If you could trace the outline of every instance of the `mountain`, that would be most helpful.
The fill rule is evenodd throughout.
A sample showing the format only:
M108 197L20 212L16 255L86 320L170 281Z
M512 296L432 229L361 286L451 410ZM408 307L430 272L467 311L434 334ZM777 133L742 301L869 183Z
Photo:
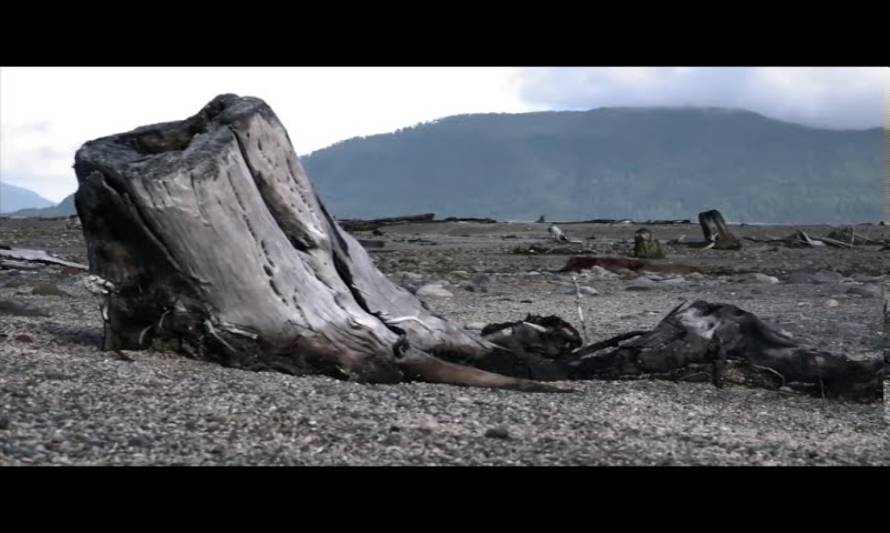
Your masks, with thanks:
M479 114L454 116L391 133L347 140L303 157L301 161L332 214L341 218L372 218L433 211L437 216L490 217L509 220L533 220L544 214L548 220L608 218L657 219L692 218L705 209L719 209L733 222L789 223L841 223L883 220L885 133L883 129L837 131L813 128L774 120L749 111L707 108L602 108L594 110L513 114Z
M31 217L48 218L72 216L77 214L74 202L74 193L65 198L59 204L48 207L37 209L23 209L7 214L8 216L17 217Z
M40 208L54 205L53 202L42 197L33 191L4 182L0 180L0 213L8 213L22 209L29 208Z

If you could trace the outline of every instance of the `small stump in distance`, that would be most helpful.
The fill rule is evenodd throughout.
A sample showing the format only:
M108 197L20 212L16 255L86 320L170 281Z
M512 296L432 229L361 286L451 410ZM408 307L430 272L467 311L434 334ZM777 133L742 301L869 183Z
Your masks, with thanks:
M703 231L705 240L709 248L724 250L737 250L742 248L741 243L729 230L721 213L717 210L709 210L698 215L700 224Z
M653 236L650 230L646 228L641 228L635 233L634 240L634 247L633 256L640 258L658 259L666 257L664 251L661 245Z

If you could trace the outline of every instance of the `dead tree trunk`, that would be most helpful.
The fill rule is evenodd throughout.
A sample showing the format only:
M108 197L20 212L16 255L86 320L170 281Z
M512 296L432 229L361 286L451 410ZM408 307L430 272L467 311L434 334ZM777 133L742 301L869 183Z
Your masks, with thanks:
M710 210L699 214L699 221L703 231L707 247L716 249L727 250L736 250L741 248L741 243L729 230L721 213L717 210Z
M412 379L536 390L556 388L446 363L436 358L470 360L494 349L492 344L471 335L430 312L422 302L379 272L358 242L339 228L316 195L279 120L262 100L223 94L188 120L149 126L86 143L76 154L75 169L80 184L75 203L83 226L91 271L112 283L103 308L106 349L140 349L156 345L182 350L195 356L242 368L278 370L296 374L322 373L342 378L383 383Z
M650 230L642 228L635 233L634 240L634 248L633 255L638 258L656 259L665 257L663 249L659 242L653 236Z

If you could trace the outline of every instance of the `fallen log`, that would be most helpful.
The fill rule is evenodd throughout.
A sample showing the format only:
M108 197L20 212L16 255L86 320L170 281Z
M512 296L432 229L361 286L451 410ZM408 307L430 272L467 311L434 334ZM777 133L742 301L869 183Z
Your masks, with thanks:
M621 257L572 257L567 262L565 266L556 272L577 272L597 266L613 272L619 272L623 270L656 272L661 273L677 273L681 274L701 272L699 268L691 265L646 261L648 260Z
M463 217L448 217L441 220L434 220L431 222L444 223L466 223L489 224L494 224L498 222L497 220L489 218Z
M359 219L347 219L337 220L337 222L342 229L349 232L356 231L371 231L382 227L410 223L419 223L432 222L435 217L435 213L427 213L425 214L413 215L365 220Z
M12 268L17 260L31 263L52 264L79 269L85 271L89 269L87 265L71 262L51 256L47 252L40 250L11 248L4 246L0 246L0 258L8 260L3 262Z
M634 331L546 359L546 355L573 341L578 332L566 329L551 316L554 331L541 330L541 322L529 319L511 324L500 324L484 329L488 339L515 352L546 354L525 368L529 379L545 379L553 375L564 375L573 380L638 378L681 380L703 373L718 387L729 383L775 389L784 387L815 396L870 402L883 400L883 361L878 359L859 360L801 346L786 335L771 328L752 314L733 305L700 301L682 303L673 310L651 331ZM517 371L511 362L493 361L489 369L502 372Z

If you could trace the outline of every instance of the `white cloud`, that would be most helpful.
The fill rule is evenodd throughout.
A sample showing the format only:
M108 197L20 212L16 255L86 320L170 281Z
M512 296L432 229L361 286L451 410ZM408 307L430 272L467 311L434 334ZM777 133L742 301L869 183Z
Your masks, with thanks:
M261 97L273 108L285 125L298 153L304 154L354 136L380 133L454 114L481 112L521 112L529 107L520 100L511 77L512 69L500 68L190 68L0 68L0 179L29 188L55 201L77 189L72 167L75 150L86 141L148 124L182 119L193 114L218 94L231 93Z
M724 67L702 68L644 67L607 67L603 68L533 68L521 70L516 77L521 97L537 109L585 109L614 106L712 106L748 109L778 119L824 128L864 128L886 126L887 114L887 96L890 89L890 68L841 67Z

